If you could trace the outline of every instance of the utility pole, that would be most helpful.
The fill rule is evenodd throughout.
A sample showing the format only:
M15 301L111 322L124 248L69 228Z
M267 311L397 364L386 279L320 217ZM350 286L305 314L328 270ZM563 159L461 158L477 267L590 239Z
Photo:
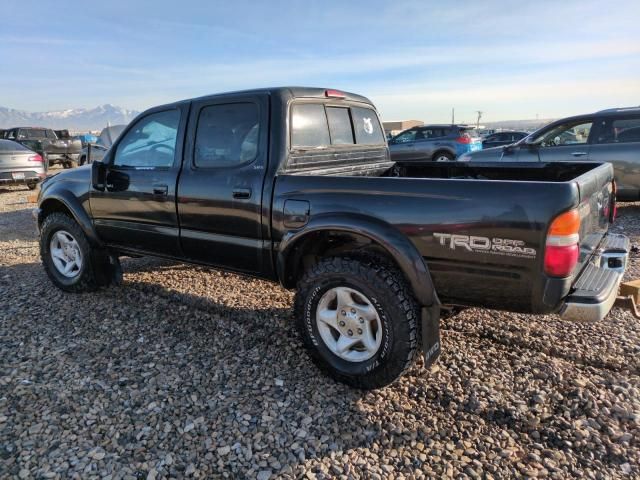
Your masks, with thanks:
M456 108L452 107L452 115L451 119L452 117L451 124L454 125L455 123L455 109Z
M483 112L481 111L476 111L477 115L477 117L476 128L479 129L480 120L482 117Z

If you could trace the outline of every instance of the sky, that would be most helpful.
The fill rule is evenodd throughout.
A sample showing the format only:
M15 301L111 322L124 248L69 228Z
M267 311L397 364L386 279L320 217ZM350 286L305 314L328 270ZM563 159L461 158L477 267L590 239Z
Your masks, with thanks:
M475 122L477 109L483 111L483 121L562 117L611 107L640 105L640 0L492 1L402 1L298 1L186 0L63 2L0 0L0 106L32 111L89 108L108 103L139 111L155 105L218 92L266 86L297 85L335 88L367 95L377 106L384 120L418 119L430 122L450 121L452 107L456 112L456 121Z

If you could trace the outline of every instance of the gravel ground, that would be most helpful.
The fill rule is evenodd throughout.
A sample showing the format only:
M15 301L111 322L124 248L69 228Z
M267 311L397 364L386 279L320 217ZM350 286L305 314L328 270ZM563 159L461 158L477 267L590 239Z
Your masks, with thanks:
M321 375L308 360L291 325L292 293L272 284L212 270L150 259L124 259L124 285L91 294L65 294L52 286L40 265L36 235L25 188L0 189L0 458L0 478L155 478L191 476L195 478L389 478L456 477L627 478L640 476L640 326L630 314L615 308L604 323L593 325L562 324L556 316L537 317L472 308L443 322L443 356L429 373L418 363L399 383L375 392L354 391ZM640 206L622 204L617 229L640 241ZM633 257L627 276L640 278L640 258Z

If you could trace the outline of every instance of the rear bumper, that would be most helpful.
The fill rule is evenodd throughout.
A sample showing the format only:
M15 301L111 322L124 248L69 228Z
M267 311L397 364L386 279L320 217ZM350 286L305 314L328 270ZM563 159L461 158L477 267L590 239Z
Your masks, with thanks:
M594 322L602 320L609 312L616 300L620 283L623 277L627 262L630 249L630 240L624 235L608 235L605 239L601 248L574 283L571 294L566 298L565 303L559 313L563 320L586 322Z
M29 171L16 170L15 172L0 172L0 185L18 185L31 184L36 183L44 179L47 175L43 172ZM24 174L23 178L14 178L14 173L19 173Z

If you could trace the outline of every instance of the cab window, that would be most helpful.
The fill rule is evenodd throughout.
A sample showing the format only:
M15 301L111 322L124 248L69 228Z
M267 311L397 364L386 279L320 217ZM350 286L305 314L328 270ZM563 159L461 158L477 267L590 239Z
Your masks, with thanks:
M259 109L257 104L248 102L238 103L213 105L202 108L199 115L195 139L194 165L199 168L231 167L251 162L257 157L260 128L259 119Z
M329 128L325 111L323 104L296 104L292 106L291 115L291 142L293 147L322 147L330 144Z
M146 167L146 168L171 167L174 162L177 135L180 119L180 112L176 110L169 110L153 113L142 118L127 132L118 145L113 164L115 166L135 168Z

